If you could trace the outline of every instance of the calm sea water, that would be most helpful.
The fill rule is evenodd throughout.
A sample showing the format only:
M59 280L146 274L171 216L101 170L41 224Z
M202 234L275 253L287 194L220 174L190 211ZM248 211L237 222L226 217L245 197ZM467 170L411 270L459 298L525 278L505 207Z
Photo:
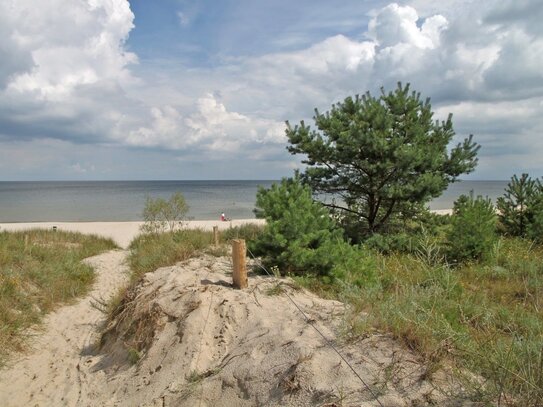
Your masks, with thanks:
M174 192L182 192L190 207L189 216L195 220L218 219L222 211L232 219L254 218L253 210L258 186L269 187L274 181L264 180L262 181L126 181L50 182L0 182L0 222L65 221L126 221L141 220L141 213L147 197L160 197L167 198ZM475 195L488 196L494 200L503 193L508 181L463 181L452 185L440 198L430 204L431 209L444 209L451 208L454 201L459 195L473 191Z

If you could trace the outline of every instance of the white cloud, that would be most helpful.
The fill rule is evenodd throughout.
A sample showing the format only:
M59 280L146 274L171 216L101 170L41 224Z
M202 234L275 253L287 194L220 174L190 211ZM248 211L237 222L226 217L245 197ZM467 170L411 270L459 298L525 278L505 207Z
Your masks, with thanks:
M425 97L431 95L438 118L454 111L455 126L462 135L469 133L500 148L492 150L493 158L515 145L503 136L504 128L511 133L511 138L537 147L516 154L525 154L527 163L543 151L536 139L543 128L543 70L543 34L535 16L543 15L541 1L502 2L448 1L443 5L425 0L415 0L406 5L392 4L372 12L369 24L360 25L359 35L334 34L303 49L251 57L222 58L217 65L203 69L186 68L178 64L170 72L157 64L148 66L154 73L137 79L131 70L138 57L126 49L125 43L134 25L134 18L127 0L90 0L74 2L59 0L44 2L0 0L0 138L53 138L84 143L107 143L214 157L227 156L290 159L285 152L284 119L295 122L312 114L313 108L328 109L332 103L356 93L377 92L381 85L390 90L399 81L408 82ZM176 14L180 24L187 26L199 10L186 8Z
M229 112L224 105L212 94L208 94L196 100L193 112L183 115L173 106L155 107L151 109L152 122L150 126L143 126L130 132L128 137L125 141L131 145L160 147L168 149L183 149L191 147L196 147L204 150L224 152L235 152L248 143L263 143L280 144L285 142L284 129L284 124L265 119L253 118L234 112Z
M376 16L371 19L368 28L368 35L376 44L382 48L397 46L401 44L407 44L424 49L432 49L438 47L440 40L440 34L447 26L448 22L443 16L437 15L427 18L420 29L417 25L419 17L415 9L408 6L402 7L395 3L392 3L378 12Z
M92 84L102 81L113 80L123 84L134 80L126 66L137 61L135 54L123 50L122 46L133 26L133 15L126 1L100 0L90 0L86 2L67 2L59 0L45 3L38 3L28 0L20 0L11 3L10 14L14 17L11 37L15 39L21 49L30 55L33 63L31 69L15 74L9 84L9 88L20 93L30 93L35 97L55 101L61 101L70 96L78 86ZM62 9L62 13L57 12Z

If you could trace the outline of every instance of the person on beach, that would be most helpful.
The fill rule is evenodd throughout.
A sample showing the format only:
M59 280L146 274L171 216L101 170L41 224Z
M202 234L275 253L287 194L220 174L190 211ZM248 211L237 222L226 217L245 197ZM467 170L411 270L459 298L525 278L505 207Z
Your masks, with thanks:
M222 213L221 214L221 221L226 221L226 217L224 212Z

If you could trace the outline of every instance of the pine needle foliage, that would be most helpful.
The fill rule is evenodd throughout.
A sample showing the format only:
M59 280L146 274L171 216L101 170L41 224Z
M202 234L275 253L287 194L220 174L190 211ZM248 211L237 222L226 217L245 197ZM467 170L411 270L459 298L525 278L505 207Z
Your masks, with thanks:
M532 179L527 173L523 173L520 178L515 174L509 182L504 195L497 200L497 208L499 212L499 218L503 231L508 235L513 236L528 237L535 240L541 240L543 233L543 186L539 179Z
M456 261L475 260L482 259L489 255L498 238L496 231L497 221L497 217L495 213L495 209L490 199L479 196L475 199L471 196L461 195L454 204L453 215L451 219L452 226L448 235L449 252L450 258Z
M477 163L476 155L479 147L470 136L448 152L447 147L455 135L451 115L444 121L434 121L429 99L423 100L418 92L410 92L410 85L403 86L400 82L393 92L385 93L384 88L378 98L367 92L364 96L347 97L343 102L333 105L330 111L323 114L316 109L314 119L317 130L313 130L303 122L293 127L287 121L288 151L293 154L302 154L307 165L304 176L316 193L340 197L339 201L327 205L339 211L349 223L358 225L351 229L355 234L371 234L385 231L397 215L410 216L430 200L440 195L460 175L473 171Z
M261 255L268 266L277 266L282 272L307 273L322 275L328 274L334 265L333 246L342 240L342 233L335 225L327 209L313 200L311 188L302 184L298 175L293 178L285 178L279 183L272 185L270 189L260 188L257 193L255 214L260 218L265 218L267 222L264 230L250 246L256 255Z

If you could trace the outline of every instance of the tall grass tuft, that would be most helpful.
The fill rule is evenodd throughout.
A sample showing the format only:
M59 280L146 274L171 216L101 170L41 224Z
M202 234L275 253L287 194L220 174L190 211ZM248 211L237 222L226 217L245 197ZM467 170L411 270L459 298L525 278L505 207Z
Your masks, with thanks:
M208 247L212 242L212 233L210 232L197 229L185 229L172 232L155 234L157 233L144 234L139 236L130 243L130 254L128 259L131 270L131 280L134 285L145 273L153 271L160 267L169 266L192 257L195 253Z
M92 267L81 263L82 259L116 247L112 240L76 233L41 230L30 230L21 232L0 232L0 366L4 365L10 352L24 350L25 340L25 331L32 325L40 322L41 317L62 303L86 293L94 279Z

